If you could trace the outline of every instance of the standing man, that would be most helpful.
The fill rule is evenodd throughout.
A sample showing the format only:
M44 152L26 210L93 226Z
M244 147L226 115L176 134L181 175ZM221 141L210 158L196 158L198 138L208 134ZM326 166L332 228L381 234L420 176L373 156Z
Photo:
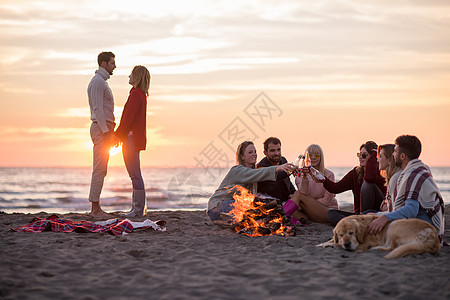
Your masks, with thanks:
M371 222L368 226L372 234L382 230L388 221L405 218L417 218L428 222L436 228L441 241L444 233L444 203L439 189L432 176L428 166L418 159L421 152L421 143L417 137L409 135L402 135L397 138L395 142L395 146L393 155L396 165L400 167L402 171L397 181L396 187L394 190L394 211L383 215Z
M116 67L115 62L115 55L111 52L103 52L98 55L98 63L99 67L94 76L90 82L87 90L89 102L92 123L90 129L90 135L93 142L93 169L90 188L89 199L92 205L90 216L100 218L110 216L100 208L100 196L107 171L110 149L113 142L113 134L115 125L114 110L114 101L112 92L108 85L107 81L113 73L113 71Z
M281 200L283 203L289 199L290 195L294 193L296 190L290 180L289 175L283 171L279 171L276 175L276 181L266 181L258 182L258 186L257 191L260 193L266 194ZM269 137L264 143L264 151L265 157L257 165L258 168L280 165L287 163L287 160L281 154L281 142L278 138L274 137Z

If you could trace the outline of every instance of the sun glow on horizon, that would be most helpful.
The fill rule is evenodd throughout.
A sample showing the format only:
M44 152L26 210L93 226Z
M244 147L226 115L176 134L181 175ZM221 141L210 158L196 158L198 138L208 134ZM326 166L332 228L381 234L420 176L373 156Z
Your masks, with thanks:
M262 142L269 136L276 136L283 141L283 155L294 158L312 143L321 144L326 154L326 164L331 166L350 165L356 162L353 152L365 140L374 140L379 144L392 142L399 134L415 134L423 143L423 159L427 164L450 166L450 157L446 152L450 145L450 84L450 55L448 49L450 41L450 1L408 1L399 3L385 0L364 2L353 0L332 2L322 1L312 3L306 0L250 1L201 0L183 1L136 0L131 4L117 0L63 2L54 0L3 0L0 4L2 15L0 22L0 133L0 165L91 165L93 144L89 134L90 112L86 89L97 67L97 53L111 50L116 56L116 69L107 82L113 93L115 106L114 113L118 127L130 89L128 76L134 65L145 65L151 73L151 86L147 104L147 145L142 154L142 165L196 166L200 162L213 166L217 162L205 151L213 148L233 162L235 147L249 130L262 159ZM250 111L252 101L263 91L284 113L276 119L269 108L262 106ZM123 166L122 148L111 148L110 153L113 165Z

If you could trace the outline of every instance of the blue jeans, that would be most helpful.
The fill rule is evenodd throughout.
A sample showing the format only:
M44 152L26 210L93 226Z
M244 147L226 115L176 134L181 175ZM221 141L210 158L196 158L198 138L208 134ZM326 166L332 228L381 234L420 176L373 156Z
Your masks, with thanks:
M141 173L140 162L139 154L140 156L140 151L136 151L134 145L133 136L129 135L125 141L122 146L122 152L125 165L132 182L133 189L138 190L145 190L144 183Z
M210 217L211 221L215 221L219 219L220 219L220 213L222 212L226 213L230 212L233 208L232 204L236 201L233 200L226 200L222 201L215 207L207 212L208 216Z

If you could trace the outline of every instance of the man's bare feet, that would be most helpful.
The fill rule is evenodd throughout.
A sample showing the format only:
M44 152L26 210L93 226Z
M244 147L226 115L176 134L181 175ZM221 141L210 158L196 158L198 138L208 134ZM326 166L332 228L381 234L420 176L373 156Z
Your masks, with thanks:
M112 216L101 209L100 204L99 202L92 202L92 206L91 211L88 215L95 218L108 218L112 217Z
M91 217L96 218L109 218L113 216L111 215L100 209L100 210L93 211L95 210L93 210L89 213L87 214Z

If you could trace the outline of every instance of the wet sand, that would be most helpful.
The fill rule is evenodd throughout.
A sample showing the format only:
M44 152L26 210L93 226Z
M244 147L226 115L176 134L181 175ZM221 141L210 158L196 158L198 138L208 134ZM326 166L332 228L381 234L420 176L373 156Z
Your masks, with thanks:
M167 220L167 231L140 230L124 236L115 236L104 233L58 233L52 232L32 233L12 232L8 229L28 224L35 216L48 217L49 213L29 214L0 214L0 299L7 299L177 299L450 299L450 247L443 247L438 255L414 255L395 260L384 260L385 252L377 251L360 253L331 248L322 249L315 246L331 238L333 226L317 224L296 228L296 235L291 237L271 236L253 238L236 234L230 230L222 229L208 220L204 211L156 211L134 220ZM65 214L59 216L76 220L93 220L83 214ZM445 241L450 242L449 214L450 206L446 205L446 228Z

